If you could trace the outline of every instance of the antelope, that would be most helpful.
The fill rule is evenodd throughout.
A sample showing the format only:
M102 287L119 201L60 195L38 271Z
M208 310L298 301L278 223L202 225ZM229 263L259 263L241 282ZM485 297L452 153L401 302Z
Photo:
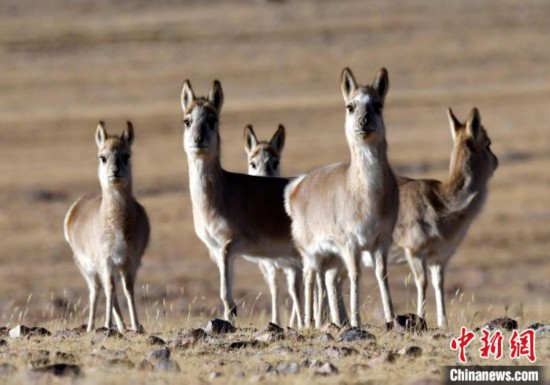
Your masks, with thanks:
M280 160L285 141L285 129L283 125L279 125L277 130L269 141L259 141L251 125L247 125L244 130L244 145L248 160L248 175L280 177ZM257 263L264 278L269 287L271 296L272 322L278 325L280 320L279 315L278 284L278 272L282 270L286 278L291 299L298 299L301 281L301 266L291 263L283 259L275 260L252 258L244 257L251 262ZM297 304L293 303L290 322L288 322L292 328L296 321L296 314Z
M399 203L398 185L387 158L387 145L382 111L389 84L387 71L382 67L371 85L358 85L350 69L345 67L341 76L341 87L346 107L345 134L352 156L350 162L334 164L318 168L291 181L285 190L285 207L292 220L292 235L303 261L305 294L305 325L310 327L312 319L314 273L322 278L326 275L337 277L339 271L343 265L350 281L350 324L355 327L360 325L359 302L359 283L362 253L367 252L371 255L383 302L386 321L390 322L394 315L387 275L387 255L392 242L392 233L397 219ZM331 306L331 319L339 320L339 310ZM329 291L329 303L336 294Z
M397 224L394 231L394 243L404 255L413 273L417 290L417 313L423 318L425 314L425 295L427 287L427 268L429 267L436 300L438 327L443 328L447 325L444 297L444 274L447 263L465 237L470 226L482 209L488 194L488 183L498 165L498 160L491 150L491 141L481 122L481 118L477 108L473 108L465 124L461 123L449 107L448 118L454 144L450 158L449 177L444 181L398 177L400 189L400 210Z
M290 232L290 218L286 215L283 198L285 188L290 180L276 177L262 177L230 172L222 168L220 158L221 154L220 149L219 118L223 102L223 93L220 81L214 80L207 97L195 97L190 81L186 80L183 84L181 95L181 103L184 124L183 145L188 160L189 184L194 224L196 234L207 247L211 258L218 266L220 277L220 297L224 307L224 318L229 321L237 314L237 307L232 295L233 261L236 255L279 261L300 267L300 257L293 244ZM301 328L301 310L298 298L293 298L297 313L298 323Z
M134 285L141 259L149 240L150 228L148 218L144 208L134 198L132 191L131 147L134 139L133 123L127 121L127 127L120 137L108 135L103 122L99 122L95 135L99 158L98 175L102 194L84 196L77 200L71 207L65 216L64 225L65 238L72 249L75 261L86 281L89 291L89 314L87 331L93 330L97 299L97 292L100 284L103 288L106 299L105 327L110 329L112 313L119 331L124 331L125 327L116 295L115 278L120 278L129 309L131 326L134 331L138 331L140 327L137 316L134 299Z

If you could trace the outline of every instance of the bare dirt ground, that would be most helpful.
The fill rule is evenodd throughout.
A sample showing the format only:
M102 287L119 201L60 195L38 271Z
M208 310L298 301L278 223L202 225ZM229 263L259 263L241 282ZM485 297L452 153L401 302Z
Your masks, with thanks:
M463 326L476 327L495 317L508 315L521 325L550 321L549 299L550 199L550 65L550 3L544 0L519 2L510 0L445 2L429 1L208 1L30 1L4 0L0 6L0 190L0 325L43 325L54 331L84 323L87 306L85 286L63 238L62 223L65 212L77 197L99 188L96 176L96 150L93 135L98 119L106 120L108 130L121 131L125 120L134 120L136 135L133 161L136 195L148 211L152 226L152 240L138 277L138 310L146 330L171 340L180 329L204 326L206 320L220 315L217 271L193 230L178 96L183 79L190 78L197 94L206 94L213 78L221 79L226 99L222 114L223 164L229 170L246 171L242 127L251 122L261 137L269 137L280 122L287 127L287 142L282 163L284 175L294 175L324 164L349 158L343 131L344 110L338 79L343 66L350 66L361 83L370 82L380 66L388 67L391 85L385 110L391 161L398 172L414 177L446 178L451 142L445 111L450 105L462 120L474 105L479 108L500 162L485 209L447 269L447 295L452 333ZM150 349L141 336L92 345L88 336L66 340L12 341L0 350L0 361L13 362L19 369L19 380L25 382L31 353L23 358L17 352L42 349L74 351L86 375L82 381L123 382L127 380L170 382L171 375L194 382L284 381L295 384L310 381L316 374L301 361L307 358L333 362L340 373L314 379L331 383L385 382L402 383L421 378L439 378L438 366L456 363L456 353L448 350L449 339L433 340L432 333L399 337L381 331L383 319L373 272L363 273L363 318L377 338L376 345L356 345L358 352L344 358L325 355L317 333L306 333L306 342L284 341L283 347L247 348L227 355L226 338L172 354L182 369L179 374L140 373L123 365L107 368L89 357L121 350L136 366ZM255 264L237 262L234 294L239 302L238 326L261 329L269 319L269 295ZM414 312L416 292L407 267L391 267L389 280L398 312ZM425 353L418 360L402 359L370 369L352 367L385 350L398 349L409 344L421 346ZM301 372L281 377L264 373L268 362L277 365L289 361L301 363ZM537 345L539 364L548 365L550 352L546 338ZM428 293L428 325L434 326L433 292ZM248 339L255 331L241 330Z

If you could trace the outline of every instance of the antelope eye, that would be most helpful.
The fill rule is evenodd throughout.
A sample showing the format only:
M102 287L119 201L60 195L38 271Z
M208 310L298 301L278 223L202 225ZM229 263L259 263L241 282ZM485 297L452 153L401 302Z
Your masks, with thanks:
M278 168L279 164L279 161L278 160L274 160L273 163L273 168L276 168L274 169Z
M130 158L131 157L127 154L125 154L122 156L122 160L125 166L126 165L127 165Z
M101 163L105 164L107 160L105 156L101 156L99 157L101 162Z
M251 162L250 165L252 168L252 169L256 169L257 167L255 163L253 162Z
M183 121L185 127L188 128L190 127L191 123L190 119L189 118L185 118Z
M377 101L376 101L374 102L373 103L373 108L376 113L379 113L381 110L383 106L381 102Z
M347 105L346 108L349 113L353 113L354 111L354 106L350 105Z

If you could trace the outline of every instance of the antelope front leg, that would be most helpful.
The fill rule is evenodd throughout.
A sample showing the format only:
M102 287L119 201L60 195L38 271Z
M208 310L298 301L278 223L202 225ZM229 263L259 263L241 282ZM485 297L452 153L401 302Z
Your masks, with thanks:
M89 293L89 314L87 328L87 332L93 331L94 326L94 322L97 305L97 298L98 300L97 293L99 284L96 276L89 277L85 276L88 285Z
M445 265L431 265L430 268L433 288L434 286L436 300L437 310L437 322L439 328L445 328L447 325L446 313L444 300L444 271Z
M395 315L391 298L389 287L387 269L387 251L380 248L374 252L374 264L375 272L379 287L381 295L384 310L385 320L387 322L391 322Z
M133 273L129 271L124 272L122 271L120 272L123 290L127 301L130 315L130 320L132 329L137 332L139 328L139 324L135 305L134 292L134 287L135 283Z
M405 254L409 265L413 273L417 290L417 313L420 317L425 318L425 298L427 286L426 271L426 258L414 256L409 249L405 249Z
M117 296L115 291L113 295L113 316L115 320L115 323L119 332L123 333L126 329L122 316L122 314Z
M224 320L231 321L237 314L237 309L232 294L232 290L233 268L232 264L233 260L229 250L230 242L227 242L220 251L217 259L220 276L220 297L224 306Z
M331 322L337 325L337 326L341 326L342 324L341 316L339 306L339 301L338 297L342 293L338 291L337 285L338 271L337 269L328 269L325 274L325 281L328 300L331 318Z
M316 291L314 305L314 310L315 328L321 328L323 321L323 316L325 305L325 286L326 288L325 279L325 273L322 271L318 271L316 275Z
M359 253L348 253L345 257L345 262L350 282L350 308L351 314L350 323L352 327L360 327L359 297L360 263L360 255L355 255Z
M115 290L115 285L114 280L108 268L106 268L102 276L102 282L105 294L106 299L105 318L105 326L108 330L111 326L111 322L113 310L113 298Z

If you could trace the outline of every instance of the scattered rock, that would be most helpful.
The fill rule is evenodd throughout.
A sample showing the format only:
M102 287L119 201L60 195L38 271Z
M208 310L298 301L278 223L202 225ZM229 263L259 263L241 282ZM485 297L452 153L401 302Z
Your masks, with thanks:
M437 333L432 336L432 338L435 340L439 340L448 339L452 338L452 335L449 333Z
M108 329L104 327L102 327L95 330L95 334L96 334L92 339L92 344L96 344L102 341L107 338L118 339L122 339L124 338L122 334L115 329Z
M368 331L356 328L350 328L341 333L339 337L340 340L346 342L351 342L369 340L375 340L376 338L373 334L368 332Z
M232 333L236 331L236 328L229 322L224 320L218 319L214 319L210 321L209 321L204 331L208 334L221 334Z
M33 372L38 373L47 373L51 374L55 376L66 377L78 377L81 373L81 369L79 365L58 363L60 364L55 364L42 367L32 369Z
M133 369L136 365L131 361L127 359L114 358L107 361L107 364L112 367L116 367L129 369Z
M68 339L72 339L80 337L82 333L76 329L61 329L63 330L58 330L53 336L54 339L61 341Z
M29 333L29 337L40 336L50 336L52 335L50 331L43 327L31 327Z
M336 324L329 322L331 323L326 323L326 324L322 326L321 331L328 333L336 333L340 331L340 326L339 328Z
M299 373L300 369L299 368L299 364L295 362L286 362L288 363L284 363L277 365L276 370L277 374L286 375L293 375Z
M318 341L322 343L326 343L330 342L334 340L333 336L329 333L322 333L317 339Z
M230 350L234 350L246 348L263 348L267 346L267 344L263 342L256 340L252 340L254 341L237 341L230 344L228 348Z
M0 336L5 337L3 336L8 336L9 334L9 330L11 330L7 327L4 326L0 327Z
M298 342L306 340L305 339L305 338L302 334L298 333L295 329L288 327L286 329L286 336L287 338Z
M13 374L17 371L17 367L12 364L8 363L1 363L0 366L0 376L8 376Z
M321 375L325 376L338 373L338 369L331 363L327 362L322 365L322 366L317 369L316 368L315 374L317 375Z
M30 328L26 326L22 325L18 325L13 328L9 330L9 337L12 338L21 338L28 335L30 331Z
M385 352L380 355L371 359L367 362L369 366L374 367L382 365L388 363L393 363L395 360L395 356L393 352Z
M181 370L179 366L175 361L167 359L168 360L163 360L156 363L155 368L156 371L173 372L180 372Z
M166 343L162 338L152 335L151 334L148 338L147 336L146 343L149 345L166 345Z
M76 361L76 356L74 355L75 354L58 351L56 351L54 357L55 361L59 362L60 361L64 363L75 363Z
M278 325L271 322L269 322L265 330L265 332L276 334L282 334L284 333L284 329L279 326Z
M399 315L394 318L391 322L386 323L386 330L405 331L411 331L418 332L427 330L427 326L425 320L417 315L412 313L408 313L404 315Z
M50 364L50 359L48 358L38 358L40 359L31 360L29 363L30 367L33 368L37 368L45 366Z
M83 333L87 332L87 325L85 324L81 324L81 325L72 329L72 331L79 333Z
M324 364L320 361L315 359L308 359L310 358L306 359L302 362L302 366L309 368L318 368L322 366Z
M532 329L534 330L536 335L538 336L543 335L550 334L550 324L535 323L527 327L528 329Z
M178 339L174 343L174 348L179 349L186 349L191 347L195 345L199 341L205 339L207 335L205 331L199 328L200 329L195 329L178 337Z
M4 339L0 339L0 347L3 347L8 345L7 341Z
M276 354L290 354L294 352L294 351L295 350L288 346L277 345L271 349L271 353Z
M213 371L215 372L211 372L208 377L210 379L208 380L213 380L222 376L222 373L217 371Z
M255 340L261 342L268 343L273 342L280 339L284 338L284 335L277 335L270 333L264 333L255 337Z
M167 360L170 358L170 354L171 354L170 350L168 347L164 347L164 348L152 351L149 355L148 357L150 361L156 362L160 361Z
M328 356L334 358L342 358L357 353L357 350L351 348L345 347L332 346L328 346L322 351Z
M517 321L507 317L501 317L503 318L498 318L493 320L486 324L483 328L488 328L486 329L493 330L498 329L510 331L514 330L518 328L518 324Z
M418 357L422 355L422 350L420 347L416 346L411 346L407 347L404 347L397 352L398 354L409 357L414 357L414 358Z
M145 359L143 359L138 366L138 369L141 371L145 371L149 372L153 371L155 367L154 366L151 362Z

